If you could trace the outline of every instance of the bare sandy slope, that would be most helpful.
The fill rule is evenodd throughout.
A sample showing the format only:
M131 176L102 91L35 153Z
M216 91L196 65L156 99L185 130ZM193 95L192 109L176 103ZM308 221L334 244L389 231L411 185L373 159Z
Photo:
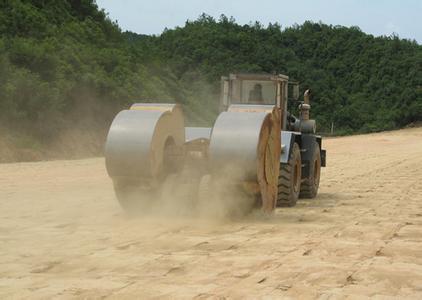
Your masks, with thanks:
M114 198L111 183L106 174L103 159L13 164L0 165L0 298L134 298L160 297L165 298L320 298L324 299L341 297L422 298L422 128L326 140L328 167L323 171L320 193L316 200L301 201L297 207L277 210L274 216L267 220L249 218L241 221L206 223L197 220L129 219L124 216Z

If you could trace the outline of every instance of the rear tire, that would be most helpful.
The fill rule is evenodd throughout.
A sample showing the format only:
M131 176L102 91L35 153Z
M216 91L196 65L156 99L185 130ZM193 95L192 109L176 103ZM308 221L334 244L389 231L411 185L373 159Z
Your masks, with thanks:
M277 206L282 207L290 207L295 206L300 193L301 185L301 157L300 148L298 144L294 142L293 148L289 157L288 163L280 163L280 170L278 180L278 191Z
M309 164L309 173L308 177L303 180L301 185L300 198L314 198L317 196L319 185L320 180L321 164L321 157L319 145L316 143L313 148L313 152Z

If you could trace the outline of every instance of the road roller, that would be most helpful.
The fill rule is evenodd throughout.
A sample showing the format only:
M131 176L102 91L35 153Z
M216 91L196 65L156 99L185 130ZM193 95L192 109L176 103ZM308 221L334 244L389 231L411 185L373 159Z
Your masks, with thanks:
M259 74L231 74L221 78L220 112L212 128L196 127L185 127L183 108L178 104L150 103L137 103L117 114L110 127L105 146L105 161L107 171L113 182L116 197L123 208L129 212L139 211L158 204L167 203L170 210L176 211L180 208L195 214L212 214L220 216L246 214L255 209L269 214L278 206L294 206L299 198L316 198L319 186L321 169L326 163L326 151L322 149L322 137L316 134L316 122L310 118L310 90L304 93L303 100L299 102L299 84L290 80L287 75ZM298 118L287 111L288 103L298 103Z

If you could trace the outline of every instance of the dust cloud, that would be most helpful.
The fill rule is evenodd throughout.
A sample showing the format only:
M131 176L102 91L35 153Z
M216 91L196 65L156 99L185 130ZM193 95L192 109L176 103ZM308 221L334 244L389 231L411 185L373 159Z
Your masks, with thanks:
M227 173L210 175L208 174L203 175L192 170L184 170L180 173L167 175L162 184L157 189L146 188L136 182L133 183L114 181L116 197L125 211L132 217L146 218L165 218L184 219L188 218L194 220L225 221L241 219L246 216L260 216L259 209L260 200L259 195L247 193L238 182L231 179L234 177Z
M41 117L35 119L9 120L0 120L0 163L36 161L58 159L74 159L98 156L102 155L108 129L116 113L126 106L118 103L104 102L91 92L79 90L69 94L70 99L67 107L63 108L63 112L56 111L50 113L40 114Z

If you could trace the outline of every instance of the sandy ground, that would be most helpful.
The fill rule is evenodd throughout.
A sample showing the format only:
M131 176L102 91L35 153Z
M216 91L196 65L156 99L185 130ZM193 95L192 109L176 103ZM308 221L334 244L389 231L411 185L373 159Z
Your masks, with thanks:
M0 164L0 298L154 298L269 298L362 298L366 297L422 299L422 128L377 134L331 139L325 142L328 155L328 167L323 171L320 192L318 199L301 201L296 208L277 209L273 217L266 220L252 219L210 223L197 220L154 219L128 219L121 211L114 197L110 180L106 174L103 159L12 164Z

